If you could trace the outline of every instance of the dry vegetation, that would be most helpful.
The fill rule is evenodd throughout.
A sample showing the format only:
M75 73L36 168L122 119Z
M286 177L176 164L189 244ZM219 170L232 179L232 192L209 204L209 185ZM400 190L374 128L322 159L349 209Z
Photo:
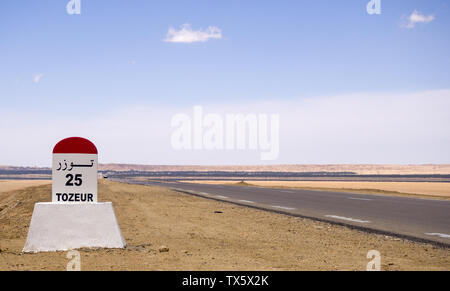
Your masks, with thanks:
M378 235L369 234L337 226L224 203L174 192L164 188L124 184L102 180L99 185L99 198L104 201L112 201L124 236L128 244L125 250L81 250L82 270L365 270L368 261L366 257L368 250L376 249L382 254L382 270L450 270L450 250ZM51 200L51 185L45 185L7 192L5 203L1 202L0 221L0 270L65 270L68 260L65 252L29 254L22 254L21 251L25 243L34 203ZM162 245L169 247L169 252L158 252Z

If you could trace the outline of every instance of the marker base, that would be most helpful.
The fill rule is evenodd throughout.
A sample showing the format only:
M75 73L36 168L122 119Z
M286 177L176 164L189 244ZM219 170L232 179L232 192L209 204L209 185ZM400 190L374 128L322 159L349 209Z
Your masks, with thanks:
M103 203L36 203L33 213L26 243L23 252L30 253L60 251L64 251L83 248L124 248L126 243L123 237L111 202L105 202Z

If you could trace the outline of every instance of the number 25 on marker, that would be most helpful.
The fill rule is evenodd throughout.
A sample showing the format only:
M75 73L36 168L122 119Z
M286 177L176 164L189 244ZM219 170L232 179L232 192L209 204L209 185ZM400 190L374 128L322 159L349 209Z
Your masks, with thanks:
M65 185L68 186L81 186L82 184L82 174L75 174L75 176L72 174L67 174L66 177L68 179ZM74 181L76 182L73 182Z

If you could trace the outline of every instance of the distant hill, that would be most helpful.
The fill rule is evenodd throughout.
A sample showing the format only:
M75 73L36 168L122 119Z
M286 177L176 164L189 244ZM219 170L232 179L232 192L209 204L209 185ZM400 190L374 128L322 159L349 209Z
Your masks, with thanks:
M99 171L139 171L152 172L175 171L191 171L206 172L210 171L239 172L293 172L297 173L326 172L330 173L337 172L351 172L360 175L411 175L415 174L422 175L450 175L450 164L403 165L375 165L367 164L353 165L349 164L319 165L244 165L234 166L230 165L218 166L177 165L146 165L124 164L99 164ZM44 173L50 171L50 168L28 167L0 166L0 173L19 171L29 173Z
M233 166L229 165L223 166L207 166L185 165L144 165L122 164L101 164L98 170L109 171L153 171L157 172L168 171L226 171L233 172L237 171L248 172L352 172L361 175L409 175L414 174L433 175L446 175L450 174L450 164L444 164L438 165L434 164L422 165L372 165L368 164L354 165L268 165L246 165Z

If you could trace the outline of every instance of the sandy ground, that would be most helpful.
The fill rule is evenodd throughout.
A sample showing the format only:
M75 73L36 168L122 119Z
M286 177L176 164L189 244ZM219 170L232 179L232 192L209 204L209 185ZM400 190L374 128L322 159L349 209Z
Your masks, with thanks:
M1 193L6 192L12 191L25 188L32 186L36 186L40 185L51 184L51 180L0 180L0 200L1 198Z
M267 181L245 180L244 183L250 186L258 186L280 188L294 188L316 190L322 190L345 191L367 194L379 194L413 196L417 196L422 197L427 196L439 198L450 199L450 183L428 182L338 182L316 181ZM221 184L238 185L243 184L235 181L204 181L200 180L196 181L190 181L186 180L186 182L209 184Z
M366 257L369 250L378 250L381 254L382 270L450 270L450 249L442 249L426 244L420 244L380 235L369 234L339 226L252 209L174 192L167 189L150 186L130 185L101 180L99 186L99 196L101 201L112 201L124 236L128 245L125 250L81 250L81 270L365 270L369 261ZM51 200L51 185L43 185L9 192L0 212L0 270L65 270L68 262L65 252L22 254L21 251L25 243L34 203ZM169 252L159 252L160 246L168 246Z

